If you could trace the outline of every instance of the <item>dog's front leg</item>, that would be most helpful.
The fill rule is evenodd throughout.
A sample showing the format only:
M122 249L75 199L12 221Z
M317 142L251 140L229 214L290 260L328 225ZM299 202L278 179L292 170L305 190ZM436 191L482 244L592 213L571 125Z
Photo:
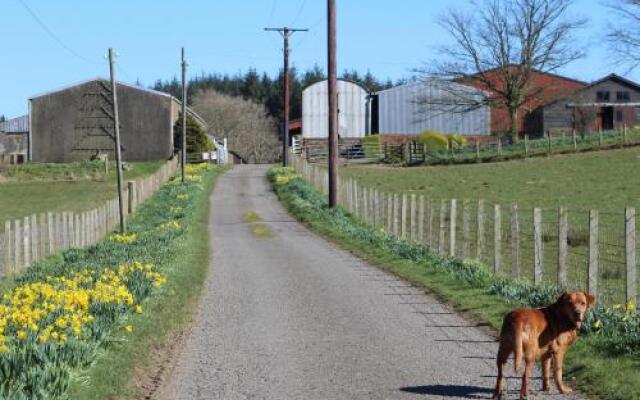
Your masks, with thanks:
M551 377L551 369L552 353L544 353L541 358L542 364L543 386L542 390L547 392L551 392L550 375Z
M563 364L564 352L560 351L553 356L554 362L555 376L555 380L558 390L563 394L571 393L573 391L570 387L566 386L563 382Z
M525 369L524 374L522 378L522 383L520 393L520 399L527 399L529 391L528 386L528 382L531 377L533 371L535 360L535 353L531 354L525 354Z

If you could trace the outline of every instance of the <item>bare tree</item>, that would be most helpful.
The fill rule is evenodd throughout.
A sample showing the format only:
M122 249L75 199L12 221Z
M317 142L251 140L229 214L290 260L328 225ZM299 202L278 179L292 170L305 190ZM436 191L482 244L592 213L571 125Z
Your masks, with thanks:
M487 96L468 95L472 91L459 90L459 86L444 84L440 87L451 92L445 99L451 99L464 108L472 108L487 105L508 110L510 133L515 141L518 136L518 113L524 106L540 97L544 88L532 85L531 78L533 72L552 72L584 56L584 52L574 39L574 32L586 24L586 20L567 17L572 0L473 0L474 12L451 9L441 18L440 24L452 35L452 44L439 48L440 60L434 63L435 67L422 71L423 77L430 80L453 81L476 87L487 92ZM435 102L442 106L443 100L439 99Z
M218 138L227 138L229 147L250 163L271 163L277 160L279 152L279 144L276 122L268 113L264 106L242 98L225 95L210 89L196 93L192 108L208 123L210 131Z
M607 6L614 11L615 22L610 22L606 39L609 44L615 58L618 63L627 67L627 72L640 67L640 0L612 0Z

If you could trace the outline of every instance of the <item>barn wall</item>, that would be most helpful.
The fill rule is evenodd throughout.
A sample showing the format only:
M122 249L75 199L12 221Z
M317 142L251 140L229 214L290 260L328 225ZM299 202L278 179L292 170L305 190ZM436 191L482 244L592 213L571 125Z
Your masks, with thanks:
M450 95L451 91L447 91L442 88L442 83L434 84L419 83L395 87L378 93L378 130L381 135L417 135L427 130L433 130L445 133L459 133L465 135L490 135L490 111L488 107L481 107L473 110L455 109L447 105L447 111L442 106L419 104L425 99L441 99ZM460 90L472 90L471 88L467 89L460 87ZM477 91L477 96L482 96L481 92Z
M113 159L113 140L100 126L107 127L108 132L112 132L112 124L104 111L100 111L101 107L111 112L108 97L99 95L110 84L105 81L93 81L31 99L32 159L36 162L70 162L88 159L99 151L107 154ZM122 156L124 161L140 161L168 159L172 153L172 132L171 97L126 85L118 84L118 94Z
M359 85L338 79L337 86L338 93L339 123L339 134L341 138L360 138L365 136L370 132L369 125L370 118L369 93ZM326 80L312 85L303 91L302 120L303 137L309 139L328 137L328 84Z

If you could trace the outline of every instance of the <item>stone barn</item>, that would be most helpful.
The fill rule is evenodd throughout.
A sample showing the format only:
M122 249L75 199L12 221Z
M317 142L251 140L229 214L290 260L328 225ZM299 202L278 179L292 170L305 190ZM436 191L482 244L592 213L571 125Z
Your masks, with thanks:
M105 153L110 159L114 159L114 146L111 86L107 79L98 78L35 96L29 99L30 131L30 160L34 162L65 163L90 159ZM181 109L181 103L169 94L118 82L117 87L118 106L123 161L147 161L169 159L174 153L173 128ZM190 111L197 121L204 125L203 120Z
M18 117L0 123L0 162L5 163L17 164L25 162L27 158L28 146L28 132L29 120L28 115Z

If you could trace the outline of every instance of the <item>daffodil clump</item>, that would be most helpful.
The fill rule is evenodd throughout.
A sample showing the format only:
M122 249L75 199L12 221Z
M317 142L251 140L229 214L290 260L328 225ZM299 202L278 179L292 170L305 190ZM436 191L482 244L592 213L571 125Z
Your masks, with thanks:
M160 224L158 228L161 230L177 230L181 228L181 226L180 221L176 220L171 220Z
M300 177L293 168L287 167L274 167L269 171L270 177L276 186L284 186L288 184L295 179Z
M109 236L109 240L116 243L125 244L129 244L134 242L138 239L138 235L135 233L131 233L129 234L113 234Z
M184 193L178 195L175 197L179 200L185 201L189 199L189 195Z
M209 164L205 163L200 163L196 164L189 164L185 165L185 172L188 174L197 174L209 170L210 166Z

